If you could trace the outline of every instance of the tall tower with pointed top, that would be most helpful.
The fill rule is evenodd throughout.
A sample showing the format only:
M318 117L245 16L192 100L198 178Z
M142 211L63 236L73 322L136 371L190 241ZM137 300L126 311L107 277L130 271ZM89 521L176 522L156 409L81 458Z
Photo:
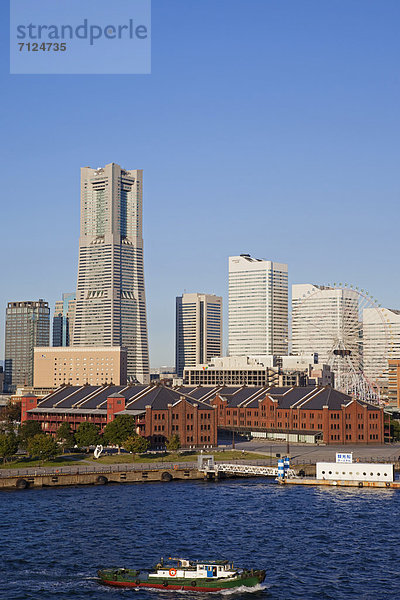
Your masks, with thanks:
M78 273L73 341L73 346L122 346L127 348L127 375L129 380L149 383L149 365L143 254L142 219L142 170L126 170L112 163L100 168L94 169L87 167L81 169L81 214Z

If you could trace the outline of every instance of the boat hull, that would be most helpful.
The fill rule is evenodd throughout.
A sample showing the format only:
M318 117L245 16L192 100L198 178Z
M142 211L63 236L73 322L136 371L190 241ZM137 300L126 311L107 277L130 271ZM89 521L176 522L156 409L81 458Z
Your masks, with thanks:
M107 577L106 573L98 572L102 584L117 587L130 587L134 588L143 587L150 589L181 590L205 592L216 592L237 587L253 587L265 580L265 571L256 571L252 574L247 576L240 576L232 578L220 579L215 579L211 582L206 579L191 580L188 578L165 579L151 578L155 581L143 580L139 578L125 578L117 574L113 577Z

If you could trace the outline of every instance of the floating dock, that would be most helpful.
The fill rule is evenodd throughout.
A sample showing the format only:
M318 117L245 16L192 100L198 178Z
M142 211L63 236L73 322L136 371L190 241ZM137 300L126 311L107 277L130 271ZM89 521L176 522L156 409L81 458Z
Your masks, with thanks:
M375 481L335 480L331 480L311 478L298 478L285 479L280 482L281 484L288 485L308 485L329 486L344 487L371 488L400 489L400 481L387 482L381 481Z
M280 484L297 485L313 485L326 486L367 488L383 488L400 489L400 481L395 481L394 463L367 463L353 462L352 453L341 452L336 454L336 462L316 462L316 477L303 478L297 477L291 477L289 472L284 469L283 460L280 461L280 474L277 479Z

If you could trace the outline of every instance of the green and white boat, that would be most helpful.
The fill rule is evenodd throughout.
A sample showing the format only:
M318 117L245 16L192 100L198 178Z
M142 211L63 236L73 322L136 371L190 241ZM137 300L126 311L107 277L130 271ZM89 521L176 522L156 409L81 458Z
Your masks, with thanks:
M157 589L188 590L203 592L213 592L240 587L253 587L263 582L266 574L264 570L237 568L230 561L192 561L185 559L176 559L169 558L170 563L165 564L163 559L151 570L145 571L123 568L119 568L99 570L98 574L101 583L112 586L125 587L143 587Z

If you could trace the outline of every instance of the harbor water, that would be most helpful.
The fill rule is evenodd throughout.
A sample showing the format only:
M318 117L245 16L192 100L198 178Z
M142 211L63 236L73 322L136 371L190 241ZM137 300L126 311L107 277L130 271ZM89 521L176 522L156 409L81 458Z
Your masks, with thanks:
M253 600L379 600L400 598L399 543L400 492L391 490L282 486L260 479L238 479L212 483L200 481L4 491L0 495L1 569L0 600L63 600L168 600L172 598L205 599L211 596L199 593L107 588L98 584L96 570L103 567L121 566L145 569L154 565L161 556L233 560L236 565L267 570L266 584L250 592L242 590L212 594L214 598L231 594L233 598Z

